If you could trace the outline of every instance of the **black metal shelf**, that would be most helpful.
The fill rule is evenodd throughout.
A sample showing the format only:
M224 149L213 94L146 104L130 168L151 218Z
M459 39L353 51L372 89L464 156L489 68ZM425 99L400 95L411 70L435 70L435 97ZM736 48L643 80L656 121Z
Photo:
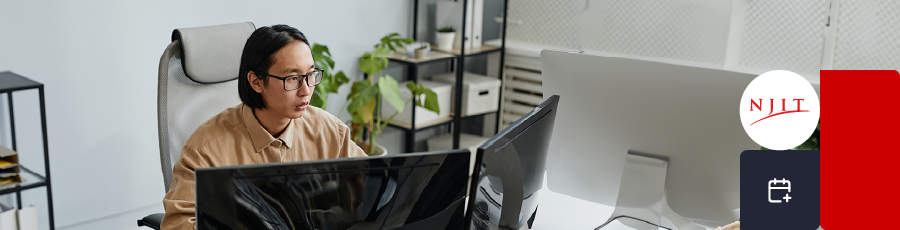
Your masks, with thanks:
M506 32L507 25L506 20L508 12L508 0L503 0L503 19L502 32L500 37L501 43L500 47L483 44L478 48L465 49L455 48L449 51L440 50L436 50L428 56L419 59L411 58L396 54L394 54L388 59L391 61L405 64L407 68L408 79L418 83L418 70L420 65L442 61L450 61L456 74L454 98L453 111L461 111L462 105L463 72L465 71L465 58L500 52L499 71L498 77L502 81L505 50ZM437 120L417 125L415 120L416 114L416 109L411 109L411 123L392 121L387 125L404 131L406 136L406 141L405 152L414 152L415 131L422 129L436 127L443 125L451 125L453 134L453 142L452 147L455 149L459 148L460 130L462 118L467 117L479 117L490 113L466 116L462 116L458 114L452 114L447 118L441 118ZM413 0L413 21L412 30L413 38L418 40L419 0ZM462 17L462 28L459 28L462 33L460 36L465 37L466 26L466 11L464 10ZM463 10L466 9L466 5L469 1L463 1ZM497 122L499 123L499 113L496 113ZM415 104L415 98L413 98L413 104ZM465 47L462 43L460 47ZM498 101L498 106L502 97Z
M3 195L11 193L18 192L34 188L42 187L47 185L46 178L32 171L19 164L20 170L19 176L20 175L23 181L9 184L0 185L0 195Z
M420 65L425 64L442 61L450 60L456 58L454 55L449 54L441 52L433 52L422 58L416 58L404 56L402 55L394 54L388 57L389 61L393 61L409 65Z
M453 121L454 114L452 112L448 117L444 117L436 119L432 121L420 124L416 124L414 129L412 124L406 122L398 121L394 120L388 123L388 126L406 131L411 131L425 129L439 126L448 124ZM470 115L464 115L460 117L463 119L477 117L487 115L494 112L488 112L486 113Z
M44 167L45 171L43 176L33 172L20 164L20 175L24 181L13 184L9 184L0 186L0 194L5 194L16 193L17 208L23 208L21 191L29 189L41 187L46 188L49 224L51 230L55 229L54 213L52 196L49 158L48 141L44 89L44 85L40 83L14 73L8 71L0 72L0 93L7 93L12 147L13 152L17 150L17 143L15 121L13 99L13 93L17 91L38 89L40 111L41 127L42 134Z
M444 118L439 118L433 121L421 124L416 124L414 129L412 124L404 122L394 120L388 123L388 126L404 130L405 131L411 131L419 129L424 129L434 127L441 125L447 124L452 121L452 117L442 117Z
M0 72L0 93L5 93L22 90L33 89L38 88L44 86L42 84L21 76L13 73L9 71Z
M499 47L488 45L483 45L478 48L473 48L464 50L464 51L459 48L455 48L450 51L442 50L437 50L435 51L448 54L452 54L458 57L464 55L468 57L478 56L501 51L501 48Z

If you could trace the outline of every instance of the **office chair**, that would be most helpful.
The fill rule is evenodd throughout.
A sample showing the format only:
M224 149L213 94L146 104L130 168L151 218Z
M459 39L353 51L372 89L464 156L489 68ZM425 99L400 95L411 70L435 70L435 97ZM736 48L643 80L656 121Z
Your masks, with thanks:
M161 166L166 193L172 181L173 164L177 162L186 141L198 127L212 117L228 108L240 104L237 82L241 55L245 43L255 28L251 22L179 29L173 30L172 41L165 50L160 60L158 77L158 119ZM147 216L137 221L139 226L146 226L158 230L164 214L160 213Z

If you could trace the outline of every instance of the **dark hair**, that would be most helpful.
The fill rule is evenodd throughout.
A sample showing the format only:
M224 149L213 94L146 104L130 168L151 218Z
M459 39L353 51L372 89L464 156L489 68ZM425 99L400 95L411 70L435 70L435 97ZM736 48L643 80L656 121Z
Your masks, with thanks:
M261 95L253 90L247 78L247 74L251 71L258 73L266 73L274 62L274 54L279 50L287 45L297 41L301 41L308 45L310 45L304 34L295 28L287 25L280 24L269 27L262 27L255 30L250 36L245 44L241 57L238 81L238 89L240 98L242 102L252 108L262 109L266 107ZM259 78L265 86L269 82L267 77ZM257 74L258 78L261 75Z

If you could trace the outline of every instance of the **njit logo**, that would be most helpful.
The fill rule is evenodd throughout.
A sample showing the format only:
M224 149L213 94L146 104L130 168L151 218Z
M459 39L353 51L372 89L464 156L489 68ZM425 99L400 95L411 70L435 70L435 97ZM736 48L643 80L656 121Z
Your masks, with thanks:
M762 146L770 149L781 150L793 148L803 143L813 132L819 119L819 105L818 96L813 88L805 78L793 72L781 70L765 72L752 81L745 90L741 102L740 114L742 123L749 136L756 142Z
M796 110L785 110L786 104L786 99L781 99L781 111L772 115L774 111L775 99L769 99L769 111L768 115L750 124L750 126L768 118L776 116L790 113L803 112L809 112L809 110L801 110L801 102L806 99L799 98L801 99L795 98L792 100L796 102ZM751 105L750 110L752 113L754 106L758 111L762 111L761 107L763 103L763 99L758 99L759 101L758 103L751 99L750 104Z

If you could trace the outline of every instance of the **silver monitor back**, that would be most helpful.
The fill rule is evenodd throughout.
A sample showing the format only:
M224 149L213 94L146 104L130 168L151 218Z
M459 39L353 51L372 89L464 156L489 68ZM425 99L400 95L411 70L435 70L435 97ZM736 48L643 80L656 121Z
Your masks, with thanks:
M666 196L669 205L676 213L689 218L724 223L736 221L732 211L740 207L739 158L741 151L760 148L743 130L738 111L743 90L757 75L622 58L599 56L562 51L544 50L541 55L544 96L559 94L567 99L560 102L547 164L548 186L551 191L615 207L626 155L629 150L669 157L665 183Z

